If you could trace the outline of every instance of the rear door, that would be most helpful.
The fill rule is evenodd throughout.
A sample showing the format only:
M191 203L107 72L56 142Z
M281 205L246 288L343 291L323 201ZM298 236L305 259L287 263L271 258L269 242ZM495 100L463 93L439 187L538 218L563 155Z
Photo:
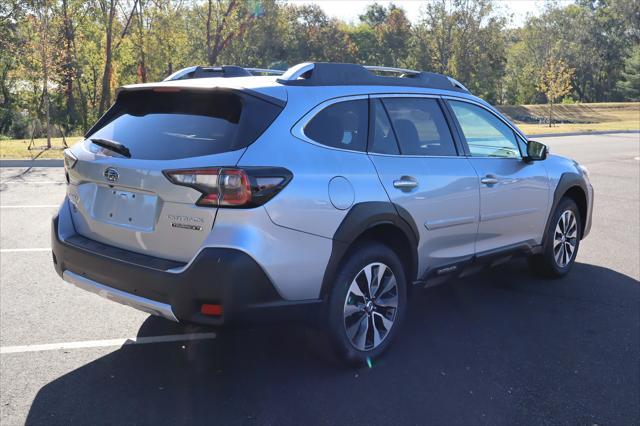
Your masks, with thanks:
M191 91L172 88L169 93L164 88L120 94L116 103L90 132L86 140L73 147L71 153L78 159L74 166L68 168L69 181L68 196L72 206L72 218L77 232L85 237L114 246L172 260L187 261L193 257L213 227L217 209L215 205L203 207L195 205L204 194L194 188L173 184L165 174L166 170L232 166L236 164L247 146L259 136L281 111L281 107L241 92L219 91ZM131 157L105 146L105 141L112 141L128 148Z
M528 162L523 161L517 134L500 118L486 107L466 101L449 99L448 101L467 146L470 161L480 177L480 221L476 246L476 251L480 253L522 245L535 245L540 243L547 217L549 197L549 184L546 169L542 162Z
M387 95L371 99L371 123L369 147L368 151L391 201L409 213L419 229L419 276L428 271L444 271L447 266L469 258L473 255L478 223L479 195L478 177L466 157L458 155L458 148L445 118L441 102L438 98L417 96ZM446 270L453 272L458 267L454 266Z

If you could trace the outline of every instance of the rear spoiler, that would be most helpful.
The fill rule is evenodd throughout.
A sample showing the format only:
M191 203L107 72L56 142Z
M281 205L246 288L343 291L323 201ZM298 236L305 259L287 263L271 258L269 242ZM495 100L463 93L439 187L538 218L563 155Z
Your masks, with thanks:
M257 91L240 87L192 87L188 86L186 87L163 84L161 81L160 83L142 84L136 84L119 87L116 91L116 98L113 104L83 136L87 138L96 131L111 121L117 113L116 107L118 100L122 93L142 91L152 91L160 93L165 92L178 92L182 91L189 92L200 91L223 92L237 92L252 96L282 108L286 106L286 101Z

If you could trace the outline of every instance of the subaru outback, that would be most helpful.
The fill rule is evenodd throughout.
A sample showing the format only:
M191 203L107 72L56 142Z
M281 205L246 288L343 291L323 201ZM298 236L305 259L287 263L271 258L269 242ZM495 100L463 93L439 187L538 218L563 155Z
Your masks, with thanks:
M501 113L450 77L427 72L336 63L302 63L282 73L236 67L208 68L194 67L179 71L162 82L125 86L118 90L116 101L78 144L65 151L66 197L52 224L53 262L58 274L67 282L110 299L174 321L218 326L244 320L260 321L276 318L306 320L323 325L341 357L355 363L380 355L392 342L407 311L407 301L414 287L427 287L518 256L528 256L532 271L556 278L568 274L591 224L593 193L586 168L569 159L549 154L545 145L529 139Z

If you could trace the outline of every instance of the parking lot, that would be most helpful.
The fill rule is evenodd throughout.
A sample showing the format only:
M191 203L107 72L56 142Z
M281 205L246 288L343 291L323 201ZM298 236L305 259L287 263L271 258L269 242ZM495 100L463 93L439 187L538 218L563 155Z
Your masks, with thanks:
M0 176L0 421L3 425L26 424L365 424L599 424L628 425L640 421L640 133L539 138L555 153L569 155L589 168L596 195L592 232L582 243L574 270L565 280L547 281L529 275L525 261L516 261L468 278L414 293L405 326L391 351L369 367L351 369L329 361L313 332L292 324L261 325L236 329L215 330L175 324L96 297L61 281L52 267L50 248L50 221L65 193L62 168L1 168Z

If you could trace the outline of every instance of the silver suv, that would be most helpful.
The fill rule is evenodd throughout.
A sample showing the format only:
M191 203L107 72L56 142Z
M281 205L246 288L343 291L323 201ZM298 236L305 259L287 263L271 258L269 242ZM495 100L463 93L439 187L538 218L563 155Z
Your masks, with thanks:
M237 67L184 69L160 83L125 86L119 90L116 102L86 135L86 139L65 152L67 196L52 224L53 262L63 280L108 298L172 320L217 326L238 320L274 318L307 319L325 326L341 357L359 363L382 353L391 343L406 312L410 289L436 284L521 254L529 257L532 270L555 278L567 274L591 225L593 192L586 169L569 159L549 154L544 144L530 140L504 116L449 77L426 72L334 63L303 63L276 77L267 70L248 70Z

